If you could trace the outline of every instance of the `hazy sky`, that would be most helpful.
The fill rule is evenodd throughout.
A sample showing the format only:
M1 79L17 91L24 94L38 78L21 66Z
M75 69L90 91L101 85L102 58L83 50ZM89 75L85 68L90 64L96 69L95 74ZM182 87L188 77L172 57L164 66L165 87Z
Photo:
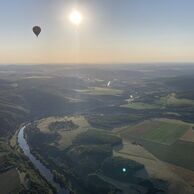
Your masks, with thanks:
M0 0L0 64L9 63L115 63L148 62L194 62L194 0L76 0ZM81 12L83 16L83 20L79 27L74 26L68 19L69 14L75 9ZM40 25L42 28L42 32L38 39L34 35L31 30L34 25Z

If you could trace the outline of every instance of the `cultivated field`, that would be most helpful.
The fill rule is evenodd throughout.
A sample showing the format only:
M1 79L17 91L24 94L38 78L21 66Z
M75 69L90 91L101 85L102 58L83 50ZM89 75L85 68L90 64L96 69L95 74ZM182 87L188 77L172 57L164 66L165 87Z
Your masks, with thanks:
M12 169L10 170L0 174L0 193L3 194L13 193L17 193L21 188L20 180L18 172L16 169Z
M175 194L173 193L180 194L189 194L194 192L193 184L191 180L188 183L188 177L190 177L192 181L193 180L194 176L194 172L166 163L159 160L142 146L133 144L128 141L124 141L123 146L124 147L119 150L115 150L114 152L114 156L118 156L132 160L133 160L144 165L147 172L149 176L150 177L162 180L165 180L169 182L169 194ZM142 177L146 176L144 172L143 172L138 175Z
M181 121L176 120L162 119L155 119L151 120L145 121L122 131L121 132L121 136L125 138L131 137L135 137L139 139L142 139L151 141L163 144L165 144L169 145L175 142L181 137L191 128L191 124L188 124Z
M124 141L128 142L132 142L135 144L140 145L151 153L160 160L182 167L187 169L194 170L194 157L193 153L194 147L193 137L192 124L191 124L176 120L162 119L151 119L153 120L148 120L140 123L134 126L130 126L116 131L122 137ZM120 154L130 153L131 155L132 151L124 146L124 150L119 153ZM137 149L133 154L134 153L138 153Z

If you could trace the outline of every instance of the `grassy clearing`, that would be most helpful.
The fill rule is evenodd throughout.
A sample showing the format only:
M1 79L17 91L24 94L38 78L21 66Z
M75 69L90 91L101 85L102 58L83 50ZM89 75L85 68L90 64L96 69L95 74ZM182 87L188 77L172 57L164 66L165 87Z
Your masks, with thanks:
M140 102L133 102L126 104L125 104L120 107L124 107L138 110L155 109L159 109L165 107L175 107L190 106L194 106L194 101L192 100L187 99L183 98L177 98L176 94L174 93L172 93L164 97L161 97L159 101L153 102L153 104L151 104Z
M120 106L123 107L139 110L150 109L155 109L160 108L160 106L155 104L150 104L139 102L133 102L123 105Z
M89 87L88 89L84 90L77 90L75 91L88 94L95 95L120 95L124 92L121 90L116 89L105 87Z
M85 118L86 117L80 116L77 116L73 117L49 117L38 121L37 127L39 128L41 132L46 133L50 133L54 132L49 128L49 125L55 122L59 122L72 121L76 126L77 124L78 128L74 130L70 130L62 129L56 131L60 136L60 138L57 143L58 147L61 148L65 148L72 144L72 142L79 134L87 131L87 130L92 127L90 125Z
M191 125L177 120L161 119L156 119L152 120L149 120L128 128L123 131L121 131L121 136L125 138L130 137L134 137L160 143L167 144L169 145L175 142L181 137L190 129Z
M17 146L17 140L18 130L17 130L14 135L13 135L9 141L9 143L11 147L12 148L16 148Z
M178 107L183 106L194 106L194 101L192 100L181 98L177 98L175 93L172 93L170 94L165 97L163 97L160 99L160 103L164 106L180 106Z
M159 101L153 102L153 104L151 104L140 102L133 102L126 104L120 106L123 107L129 108L133 109L138 110L143 110L160 109L164 107L177 107L190 106L194 106L194 101L192 100L187 99L183 98L177 98L176 94L174 93L172 93L164 97L161 97Z
M88 127L90 126L86 119L84 118L86 117L80 116L74 116L70 117L64 116L66 117L49 117L42 119L38 121L37 122L37 126L40 130L41 132L46 133L52 133L52 130L49 128L50 124L57 122L61 122L72 121L72 122L80 127ZM63 129L60 130L63 131Z
M49 79L54 77L50 76L46 76L40 75L42 76L28 76L21 79Z

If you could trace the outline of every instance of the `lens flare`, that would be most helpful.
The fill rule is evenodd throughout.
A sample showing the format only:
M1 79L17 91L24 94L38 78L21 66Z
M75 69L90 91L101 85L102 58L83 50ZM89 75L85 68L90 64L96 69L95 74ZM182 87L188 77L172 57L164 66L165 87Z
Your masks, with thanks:
M73 24L78 26L78 24L79 26L82 21L82 16L80 12L76 10L75 10L71 12L69 16L69 19Z

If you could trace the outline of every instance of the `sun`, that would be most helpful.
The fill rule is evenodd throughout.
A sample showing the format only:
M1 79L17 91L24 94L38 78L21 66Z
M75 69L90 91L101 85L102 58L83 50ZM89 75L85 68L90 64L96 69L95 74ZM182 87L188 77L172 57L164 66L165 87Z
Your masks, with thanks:
M70 13L69 18L69 20L75 25L77 26L81 24L80 23L82 22L82 15L79 11L75 10L74 10Z

